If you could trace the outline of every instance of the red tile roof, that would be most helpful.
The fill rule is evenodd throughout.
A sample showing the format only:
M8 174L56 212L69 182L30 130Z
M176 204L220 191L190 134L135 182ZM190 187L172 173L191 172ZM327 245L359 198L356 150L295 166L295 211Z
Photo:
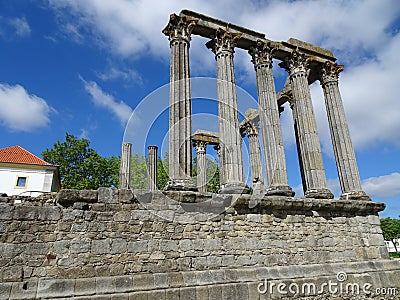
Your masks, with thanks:
M52 165L33 154L23 148L19 146L14 146L12 147L11 147L0 149L0 162L7 163L29 164L32 165Z

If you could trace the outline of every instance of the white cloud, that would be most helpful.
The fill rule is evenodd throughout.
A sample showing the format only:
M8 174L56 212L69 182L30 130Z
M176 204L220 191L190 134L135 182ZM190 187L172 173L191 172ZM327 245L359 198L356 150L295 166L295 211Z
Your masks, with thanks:
M143 81L139 73L138 74L135 70L129 69L131 70L121 70L115 67L110 67L106 72L102 73L98 73L97 75L101 80L106 81L112 80L121 79L125 81L135 82L136 84L141 85L143 84Z
M394 173L377 177L373 177L366 179L362 181L362 186L364 190L369 196L379 198L387 198L396 196L400 197L400 173L394 171Z
M31 33L31 29L25 17L17 18L19 17L13 18L9 18L1 17L0 15L0 36L3 36L3 38L9 39L10 37L15 35L21 37L25 37L30 35Z
M35 95L29 94L24 87L17 85L13 86L2 83L0 83L0 122L5 126L12 130L29 132L39 128L46 127L50 122L50 113L54 110L47 104L45 100Z
M116 101L112 95L106 93L98 86L96 82L92 81L88 82L82 79L86 90L90 95L93 103L97 106L109 110L118 118L122 125L125 125L132 113L132 109L123 101Z
M15 32L18 36L22 36L21 37L30 35L31 31L30 27L28 23L25 18L14 18L9 20L10 25L15 28Z

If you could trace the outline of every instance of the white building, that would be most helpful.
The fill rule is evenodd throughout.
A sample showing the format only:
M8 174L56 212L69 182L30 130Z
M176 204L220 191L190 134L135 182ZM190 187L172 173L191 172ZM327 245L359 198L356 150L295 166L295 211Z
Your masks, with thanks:
M394 253L396 252L396 248L394 246L392 241L385 241L385 243L389 253ZM396 245L398 251L400 252L400 239L395 239L394 241Z
M45 192L59 191L60 187L60 182L59 167L55 165L50 164L21 147L18 146L11 147L0 149L0 193L4 193L8 195L16 195L37 196Z

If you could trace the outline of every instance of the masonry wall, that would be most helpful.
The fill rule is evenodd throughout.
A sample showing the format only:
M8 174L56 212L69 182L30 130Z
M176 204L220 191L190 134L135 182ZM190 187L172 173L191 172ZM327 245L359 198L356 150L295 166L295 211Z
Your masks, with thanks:
M0 282L23 281L32 278L56 278L61 279L112 276L142 273L159 273L179 271L195 271L259 266L263 267L375 260L388 257L376 211L382 208L379 203L356 201L301 199L274 197L259 199L255 205L249 195L235 199L228 195L223 196L189 193L149 193L139 192L135 195L129 191L110 189L101 189L97 191L65 191L47 198L2 198L0 205ZM202 212L193 212L183 205L196 204L209 202L208 206L201 206ZM225 209L219 216L212 212Z

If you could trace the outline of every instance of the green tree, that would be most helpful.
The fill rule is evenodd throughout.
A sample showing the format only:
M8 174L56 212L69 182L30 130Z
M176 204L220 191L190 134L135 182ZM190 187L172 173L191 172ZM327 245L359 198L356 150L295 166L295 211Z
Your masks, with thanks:
M216 193L218 192L220 188L219 173L219 168L217 162L213 160L206 157L206 163L207 183L207 191ZM196 156L193 160L193 167L192 172L193 176L197 176L197 158Z
M169 180L168 171L168 162L169 164L168 157L168 153L165 153L164 158L165 159L161 159L159 156L157 160L158 174L158 188L159 190L163 190Z
M96 189L100 187L110 187L118 185L119 175L119 166L120 162L118 157L112 156L109 158L101 157L96 151L91 148L89 140L83 138L79 139L72 134L66 133L65 142L57 141L51 149L47 149L42 152L43 159L52 164L60 165L60 174L62 187L72 189Z
M132 155L131 164L131 177L130 186L135 189L147 189L147 178L148 174L147 167L147 161L146 157L140 156L137 152L136 154ZM162 159L159 157L157 158L158 178L158 184L157 186L159 190L162 190L166 185L169 179L168 174L168 157L167 153L164 159Z
M147 162L145 157L141 156L137 153L131 156L131 168L130 172L131 176L130 181L130 186L135 189L146 189L147 183Z
M398 251L395 240L400 238L400 220L398 219L393 219L389 217L385 218L383 218L379 221L381 221L381 228L383 232L384 239L392 242L395 248L396 253L398 253Z

